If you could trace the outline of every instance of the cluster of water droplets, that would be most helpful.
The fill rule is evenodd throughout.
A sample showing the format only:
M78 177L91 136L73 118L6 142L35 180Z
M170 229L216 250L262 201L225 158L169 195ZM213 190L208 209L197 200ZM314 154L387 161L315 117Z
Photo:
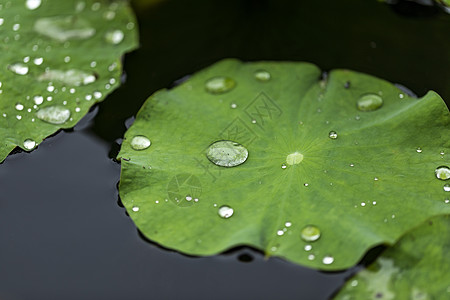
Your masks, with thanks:
M7 121L8 126L13 126L14 122L36 122L36 120L55 125L61 125L80 118L81 114L76 113L86 112L88 107L92 105L82 103L94 100L101 100L106 92L117 84L118 68L117 62L113 61L108 65L104 61L100 64L94 59L87 63L85 56L81 59L70 54L80 53L79 48L80 43L103 35L103 40L98 39L98 48L113 47L122 43L126 37L125 31L133 30L135 26L133 22L118 26L118 23L110 22L110 29L104 30L95 28L96 20L92 18L95 13L108 22L115 20L117 12L126 4L118 1L102 2L92 2L78 1L74 7L72 15L64 14L47 17L41 17L40 11L47 5L52 5L51 1L33 0L24 1L7 1L0 4L0 41L17 52L16 59L7 62L6 69L13 75L6 76L0 83L0 96L7 100L14 98L19 100L10 107L0 112L0 116ZM29 150L35 148L37 144L32 137L32 131L30 137L25 139L22 144L24 149ZM21 91L16 91L19 83L25 87L32 86L35 93L24 96ZM9 8L18 9L14 6L23 6L28 13L13 15L9 14ZM11 45L21 40L21 36L27 36L27 42L21 46ZM110 77L100 76L106 72L111 73ZM65 51L67 54L58 59Z

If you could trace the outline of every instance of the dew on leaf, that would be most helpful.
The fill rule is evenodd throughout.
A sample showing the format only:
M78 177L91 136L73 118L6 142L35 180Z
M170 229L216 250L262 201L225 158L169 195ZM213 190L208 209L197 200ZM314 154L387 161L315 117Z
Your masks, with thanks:
M218 210L218 213L221 218L225 218L226 219L231 217L234 213L234 209L226 205L223 205L225 206L221 206Z
M312 250L312 246L310 245L305 245L304 248L305 251L311 251Z
M450 184L445 184L443 188L445 192L450 192Z
M219 77L214 77L206 81L205 86L207 92L214 94L220 94L225 93L231 90L236 86L236 82L232 79L228 77L218 76Z
M256 70L254 74L255 78L260 81L267 81L271 79L271 75L268 71L264 70Z
M328 265L333 263L334 262L334 258L331 256L328 255L326 256L322 259L322 263Z
M130 144L131 144L131 147L135 150L144 150L150 147L151 143L151 141L146 137L142 135L137 135L133 137Z
M422 150L419 146L416 150L417 153L422 153Z
M43 62L44 61L42 57L38 57L40 58L35 58L33 61L34 64L37 65L41 65Z
M320 229L317 227L313 225L306 225L301 231L301 237L304 241L311 242L316 241L320 238L321 234Z
M237 166L243 164L247 160L248 156L248 150L242 145L238 143L232 141L226 140L221 140L223 141L218 141L211 144L206 151L206 155L209 160L216 165L226 167L232 167Z
M442 180L446 180L450 179L450 168L446 166L440 166L436 168L435 171L436 178Z
M137 206L133 206L132 209L133 212L138 212L140 208Z
M338 138L338 134L334 131L330 131L328 136L329 136L330 139L336 139Z
M124 33L120 30L110 30L112 31L108 31L105 35L105 40L109 43L116 45L122 42L124 38Z
M41 3L41 0L26 0L26 4L25 4L27 8L27 9L32 10L34 10L40 7Z
M28 74L29 70L29 67L26 65L22 63L15 63L10 65L9 64L8 68L10 71L18 75L24 75Z
M44 121L51 124L63 124L69 119L71 114L69 109L66 108L62 106L56 105L54 106L49 106L41 109L36 112L36 117L43 121Z
M72 39L87 39L91 37L95 34L95 29L91 27L90 23L78 16L56 16L52 17L41 18L36 21L34 25L34 30L38 33L47 37L51 38L60 42L65 42Z
M22 104L18 103L15 105L15 109L19 111L21 111L25 108L24 107Z
M286 163L290 165L298 164L302 161L304 157L301 153L297 152L295 152L288 155L287 155L286 159Z
M34 140L30 139L26 139L23 144L24 148L27 150L31 150L36 147L36 142Z
M57 81L70 86L76 86L87 85L96 81L96 78L94 74L75 69L65 70L67 71L57 70L48 70L41 74L38 78L39 81Z
M282 169L286 169L287 168L286 164L283 163L281 166Z
M363 111L373 111L379 109L383 104L383 100L379 95L373 94L368 94L361 96L357 101L357 106L358 110Z
M284 235L284 231L282 230L278 230L277 233L278 236L280 236Z

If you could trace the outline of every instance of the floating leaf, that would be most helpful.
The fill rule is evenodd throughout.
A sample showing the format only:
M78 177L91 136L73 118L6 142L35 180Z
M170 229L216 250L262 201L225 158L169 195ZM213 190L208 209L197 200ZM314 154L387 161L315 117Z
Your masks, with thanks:
M405 235L391 248L386 250L374 263L351 278L334 299L350 300L355 299L380 299L384 300L393 299L450 299L450 259L448 255L450 248L450 218L446 216L439 216L431 219Z
M161 90L149 98L126 134L119 157L122 162L120 189L121 199L138 228L150 239L165 246L193 255L212 255L243 243L260 249L268 256L276 255L306 266L329 270L344 269L356 264L368 249L379 244L392 244L407 231L431 216L449 212L450 208L443 200L449 193L443 189L447 182L437 178L436 168L447 165L450 140L448 109L440 97L432 91L420 99L410 97L393 85L380 79L347 70L336 70L321 78L321 71L313 64L269 62L244 63L234 60L225 60L203 70L172 90ZM131 145L135 136L145 136L152 145L143 150L134 150ZM261 71L271 74L261 81ZM211 79L215 79L215 89L211 91Z
M92 105L102 100L119 85L122 71L121 55L137 47L137 34L134 16L127 2L120 0L115 1L37 0L22 0L0 2L0 68L0 162L4 160L8 153L17 146L25 150L32 150L45 138L60 129L73 127L88 111Z

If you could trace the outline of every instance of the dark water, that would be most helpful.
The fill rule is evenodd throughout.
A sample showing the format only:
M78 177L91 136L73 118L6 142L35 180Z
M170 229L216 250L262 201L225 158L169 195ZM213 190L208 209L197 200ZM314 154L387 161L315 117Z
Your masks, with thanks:
M119 148L114 141L122 136L125 130L124 121L135 114L148 96L160 88L169 87L175 80L209 65L222 58L235 57L244 60L288 60L313 62L323 69L346 68L368 73L406 86L420 96L430 89L437 91L448 101L450 97L450 16L433 7L424 7L405 2L392 6L372 1L349 0L307 1L180 1L172 0L148 9L140 9L138 16L142 33L142 48L125 57L126 83L88 116L72 131L62 132L48 139L31 153L18 153L7 158L0 168L0 299L291 299L328 299L354 270L340 273L323 273L305 268L277 259L266 260L256 251L244 247L215 257L193 258L163 249L142 239L131 221L119 205L116 186L120 173L120 166L112 160Z

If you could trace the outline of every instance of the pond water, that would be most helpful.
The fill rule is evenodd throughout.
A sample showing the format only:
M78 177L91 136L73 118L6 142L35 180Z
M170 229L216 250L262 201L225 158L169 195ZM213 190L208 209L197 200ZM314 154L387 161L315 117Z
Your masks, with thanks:
M135 115L146 98L158 89L172 86L174 81L229 56L245 60L288 60L313 62L323 69L346 68L368 73L407 87L420 96L430 89L435 90L450 103L450 16L438 8L419 6L403 0L396 5L388 5L374 1L345 0L339 1L264 1L250 0L210 1L206 0L190 1L167 0L153 7L138 10L141 33L141 48L125 57L126 83L98 106L72 130L61 132L43 142L34 152L11 154L0 167L0 299L277 299L328 299L356 269L334 273L323 273L273 258L267 260L257 251L243 247L214 257L194 258L164 249L142 238L118 200L117 184L121 167L113 160L119 149L117 142L126 130L125 121Z

